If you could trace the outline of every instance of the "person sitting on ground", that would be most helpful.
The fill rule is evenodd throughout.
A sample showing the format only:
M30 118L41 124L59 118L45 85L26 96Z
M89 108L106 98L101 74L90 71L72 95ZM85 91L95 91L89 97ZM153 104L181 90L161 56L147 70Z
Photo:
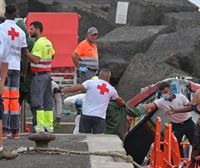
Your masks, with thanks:
M110 99L115 101L116 103L120 105L124 105L125 104L124 100L120 97L119 97L117 92L114 87L112 87L109 83L111 75L111 73L109 69L101 69L99 75L99 79L95 80L88 80L80 84L71 87L60 89L62 90L56 89L54 89L54 92L71 93L72 93L80 91L86 91L86 99L84 104L83 105L82 110L82 114L80 119L79 132L82 133L91 133L95 134L100 133L104 133L105 131L105 124L106 112Z

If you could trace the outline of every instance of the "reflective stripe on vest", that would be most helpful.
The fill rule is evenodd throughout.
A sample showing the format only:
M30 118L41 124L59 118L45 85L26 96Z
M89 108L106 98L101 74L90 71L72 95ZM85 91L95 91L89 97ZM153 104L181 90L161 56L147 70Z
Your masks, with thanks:
M38 64L32 63L31 62L31 66L32 72L45 72L43 71L47 72L45 71L50 72L51 70L51 59L41 59L39 63Z
M98 69L99 61L98 63L98 58L96 57L81 57L80 56L79 61L80 66L86 66L92 68Z

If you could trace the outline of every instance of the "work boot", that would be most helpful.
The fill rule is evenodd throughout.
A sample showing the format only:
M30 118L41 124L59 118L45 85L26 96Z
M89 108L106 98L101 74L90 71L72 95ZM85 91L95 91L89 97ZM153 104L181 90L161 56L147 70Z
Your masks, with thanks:
M50 126L45 126L46 131L50 133L53 133L54 131L54 127L49 125Z
M41 133L45 132L45 131L44 127L40 125L36 125L34 128L36 133Z
M0 151L0 159L13 159L17 157L19 155L17 153L12 151L13 152L8 151L4 149Z
M53 122L54 128L60 128L60 120L61 120L58 116L55 121L54 119L54 124Z

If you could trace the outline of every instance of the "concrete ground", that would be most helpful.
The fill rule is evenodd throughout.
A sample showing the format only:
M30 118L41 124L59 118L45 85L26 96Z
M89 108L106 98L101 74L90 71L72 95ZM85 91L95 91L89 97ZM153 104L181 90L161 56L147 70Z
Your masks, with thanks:
M7 161L8 160L0 160L0 167L11 168L47 168L45 167L52 168L65 168L63 167L72 168L129 168L133 168L132 164L126 162L121 159L115 159L111 157L103 156L74 155L71 154L67 155L37 153L26 153L20 154L16 159ZM49 144L50 147L58 147L62 149L73 150L77 151L104 152L110 152L125 153L122 144L121 140L116 136L112 135L87 135L81 134L83 135L60 134L56 134L56 140ZM14 150L23 147L30 147L34 146L34 143L28 140L27 135L23 135L19 140L9 139L5 140L4 143L5 147L10 150Z

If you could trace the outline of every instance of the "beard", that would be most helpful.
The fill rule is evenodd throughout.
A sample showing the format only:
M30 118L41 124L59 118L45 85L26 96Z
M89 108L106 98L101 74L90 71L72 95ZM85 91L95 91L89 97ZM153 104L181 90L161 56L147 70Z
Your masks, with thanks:
M36 38L37 36L37 34L35 32L32 34L31 35L32 38Z

